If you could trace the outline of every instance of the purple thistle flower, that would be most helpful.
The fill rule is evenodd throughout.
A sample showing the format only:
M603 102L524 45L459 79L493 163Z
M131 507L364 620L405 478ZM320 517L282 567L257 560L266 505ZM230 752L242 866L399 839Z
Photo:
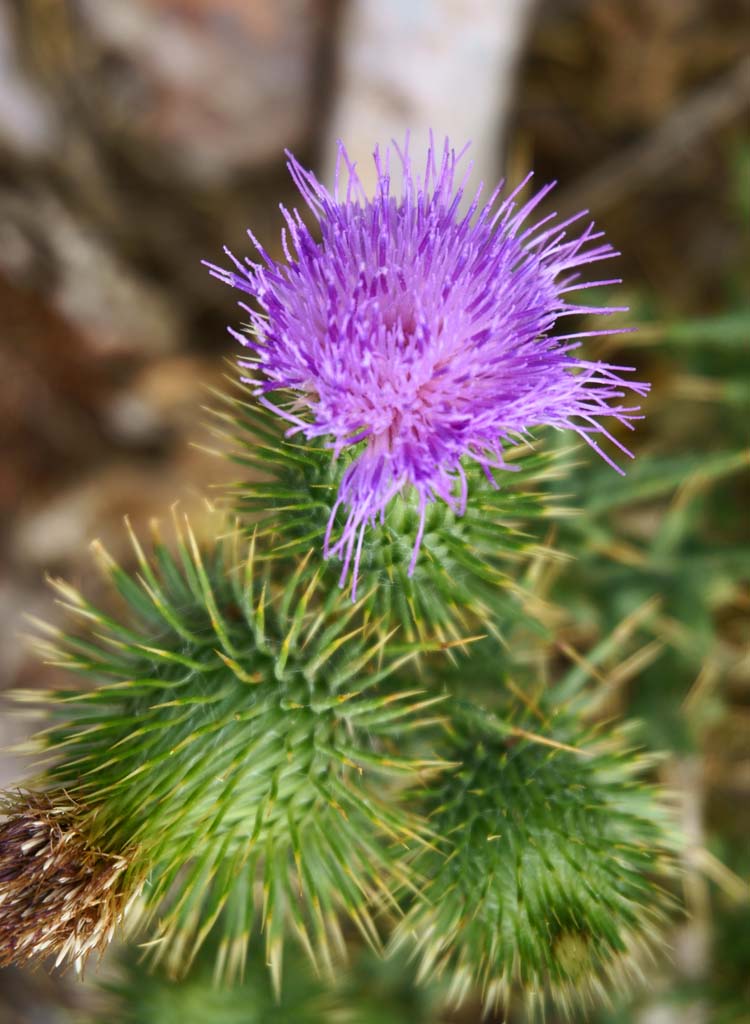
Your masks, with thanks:
M546 185L520 206L516 199L531 175L503 199L500 186L481 204L481 186L465 210L463 202L468 172L458 177L464 149L457 155L446 140L441 153L430 146L423 177L415 176L407 148L394 147L403 179L398 195L391 191L391 149L373 154L379 178L374 198L368 198L342 145L332 194L289 153L289 173L320 226L318 242L297 212L281 208L288 228L281 233L285 261L274 261L250 233L261 259L240 261L226 249L235 269L209 266L214 277L253 296L255 307L240 303L250 319L250 336L229 330L254 355L240 364L250 370L261 402L291 424L288 433L327 438L334 459L351 446L361 446L343 474L324 540L324 555L342 558L342 586L352 568L355 588L365 533L397 494L412 486L417 494L420 518L409 573L416 567L428 504L441 499L459 516L468 502L464 459L478 462L495 487L494 471L514 469L503 460L504 445L540 425L573 430L618 472L623 472L595 439L602 436L627 456L633 456L600 422L607 415L630 429L639 407L622 403L628 391L643 397L650 386L621 377L634 368L578 359L572 353L583 337L617 333L622 329L557 333L558 321L570 314L615 312L623 307L585 307L567 298L581 288L619 283L619 279L581 282L578 268L618 255L591 223L575 235L568 230L586 211L559 223L553 213L527 227L529 216L555 185ZM281 407L266 397L274 391L291 391L293 400ZM347 515L341 534L333 538L334 522L342 505Z

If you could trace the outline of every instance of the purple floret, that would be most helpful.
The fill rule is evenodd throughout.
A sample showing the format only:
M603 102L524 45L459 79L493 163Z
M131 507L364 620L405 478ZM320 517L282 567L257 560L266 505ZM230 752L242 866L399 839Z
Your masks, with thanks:
M634 368L578 359L572 354L583 337L619 333L617 329L561 333L557 321L574 313L611 313L622 307L584 307L567 298L582 288L619 283L618 279L581 282L578 268L618 255L591 223L577 234L569 230L587 211L559 223L553 213L527 226L529 216L555 185L546 185L522 205L516 199L532 175L504 198L499 186L483 204L478 191L468 205L463 201L467 175L457 173L465 150L457 155L446 140L441 152L431 146L423 176L415 176L407 148L374 152L378 181L374 198L368 198L342 145L332 194L289 154L290 174L319 225L318 241L297 212L281 208L288 228L281 233L285 261L273 260L251 234L261 259L240 261L227 250L233 270L209 265L214 277L253 296L253 306L240 303L250 319L250 334L231 333L254 354L241 362L262 403L291 424L288 433L327 438L334 459L353 444L362 446L344 473L325 537L324 555L342 559L342 586L351 570L355 589L365 532L398 493L415 488L421 515L409 571L416 566L428 504L441 499L460 516L467 505L466 459L480 464L494 485L494 471L513 469L503 458L503 448L542 424L575 431L618 472L623 472L597 442L600 435L630 458L633 454L600 423L609 416L631 429L639 409L625 395L645 396L650 385L623 378ZM392 193L389 166L394 153L400 166L401 188ZM347 513L344 528L334 537L334 522L342 505ZM287 399L282 407L266 397L277 390Z

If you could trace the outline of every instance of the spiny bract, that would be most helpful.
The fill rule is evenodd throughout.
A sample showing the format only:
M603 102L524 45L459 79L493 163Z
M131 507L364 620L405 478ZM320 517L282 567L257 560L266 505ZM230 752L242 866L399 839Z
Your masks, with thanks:
M421 514L414 493L395 497L381 521L370 529L360 563L360 590L369 592L369 608L382 618L385 629L398 622L406 639L457 641L474 632L488 630L504 638L518 621L529 619L531 603L521 580L523 569L534 556L550 553L542 541L551 517L569 513L543 493L551 481L564 473L567 453L517 451L519 468L512 485L499 490L491 486L477 466L466 468L475 496L462 518L443 503L433 503L426 511L420 559L412 576L408 572L414 535ZM230 393L218 395L213 411L217 434L225 441L226 455L248 472L246 478L229 487L229 504L248 532L255 532L278 566L323 541L343 472L350 460L346 452L335 463L319 439L304 443L285 437L278 418L256 402L248 389L236 385ZM323 578L328 587L335 588L341 565L334 564ZM343 527L343 512L337 515Z
M507 1004L514 991L523 996L531 1012L543 1006L547 994L561 1010L611 994L638 972L638 960L653 939L670 898L651 876L674 874L677 839L671 816L653 789L638 778L650 762L629 749L626 728L598 736L563 711L540 727L543 735L530 733L535 720L524 712L515 727L461 701L454 706L453 726L440 752L462 765L422 793L422 807L441 843L418 854L415 869L427 882L396 930L393 946L411 948L419 960L419 977L441 975L450 980L451 999L458 1003L479 987L488 1009Z
M407 148L373 155L379 176L374 197L368 197L342 145L333 193L289 155L289 170L300 193L318 223L318 241L297 211L282 210L288 227L283 236L284 261L274 260L254 238L260 261L233 259L232 269L208 265L215 277L252 297L255 305L240 304L249 318L250 334L233 333L253 354L243 361L262 403L290 424L289 432L325 439L334 459L356 446L356 454L342 475L323 541L324 554L339 556L356 585L366 530L382 517L391 501L406 489L415 491L418 514L409 571L415 568L430 504L442 500L459 516L465 513L470 491L465 465L474 461L492 482L496 471L516 468L505 460L506 444L542 425L573 430L617 469L595 438L602 437L628 456L632 453L600 422L607 416L630 428L639 410L625 395L644 396L649 386L623 376L632 369L574 357L580 338L613 331L559 331L560 318L583 313L611 313L616 307L588 307L567 298L577 290L613 281L581 282L579 268L617 255L590 223L577 235L568 231L583 213L558 223L553 213L528 226L529 217L554 186L548 184L519 206L518 197L529 178L500 201L500 186L482 204L479 190L465 208L461 158L446 141L441 151L431 145L422 177L415 174ZM392 190L391 159L398 163L403 187ZM347 510L342 529L336 524L339 508Z
M368 909L374 898L390 898L396 879L405 880L391 846L417 834L421 825L387 799L386 777L428 767L395 754L390 737L424 724L419 712L435 700L418 698L413 689L392 693L378 687L396 664L366 618L338 592L321 599L315 578L300 586L301 567L278 589L255 563L252 544L248 558L241 557L238 534L201 552L189 528L174 557L157 538L149 559L135 540L140 572L136 580L99 551L107 575L126 602L128 614L122 621L98 609L66 584L57 585L64 602L85 626L77 635L53 634L49 656L67 669L94 676L99 688L54 694L53 712L60 721L40 737L49 754L48 778L89 809L90 831L101 848L114 854L127 849L133 870L148 869L149 881L144 893L146 918L160 914L155 956L182 973L217 920L223 933L218 970L231 975L241 971L255 908L259 911L269 959L278 980L284 931L291 927L321 966L331 965L331 946L344 947L336 914L347 913L373 944L379 940Z

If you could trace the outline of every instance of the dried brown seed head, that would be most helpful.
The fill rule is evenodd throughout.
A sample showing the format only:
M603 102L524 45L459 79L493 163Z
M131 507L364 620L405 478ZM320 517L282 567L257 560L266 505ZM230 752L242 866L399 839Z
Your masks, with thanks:
M133 887L125 884L128 858L109 854L95 848L87 837L81 808L66 793L57 792L49 794L23 793L4 798L0 826L0 967L55 956L57 965L72 965L79 969L91 953L106 948L134 893Z

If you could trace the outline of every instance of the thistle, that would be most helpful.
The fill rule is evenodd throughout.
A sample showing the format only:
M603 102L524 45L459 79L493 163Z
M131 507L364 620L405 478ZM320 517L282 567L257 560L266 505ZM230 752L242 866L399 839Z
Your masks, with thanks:
M675 854L680 844L670 814L654 788L640 779L653 761L631 750L629 726L600 733L583 725L578 717L548 700L535 710L545 718L540 735L538 718L516 702L510 705L512 723L463 702L457 702L441 753L461 764L421 794L422 808L440 841L437 849L420 850L413 868L426 882L393 936L393 950L408 949L417 957L419 977L443 976L449 983L449 1000L458 1004L479 988L487 1009L506 1006L517 992L522 995L531 1014L543 1007L547 996L565 1012L623 989L638 974L672 900L662 883L675 874Z
M250 296L248 335L233 332L249 351L244 384L216 413L235 460L251 472L232 492L232 523L217 516L210 543L201 543L178 517L171 548L155 532L148 551L131 531L135 573L124 571L98 544L95 549L110 590L102 608L60 580L54 585L73 623L65 630L44 626L43 655L87 682L29 700L48 703L50 724L35 740L42 758L34 793L9 799L0 835L0 964L47 956L79 965L122 924L145 941L162 979L193 977L241 985L252 942L261 936L277 1002L289 935L336 991L317 1006L336 1014L348 1005L339 965L353 930L377 955L390 943L398 969L416 962L419 980L441 976L455 1003L478 991L490 1009L520 990L532 1010L549 998L565 1011L632 978L671 900L660 884L673 874L677 840L657 790L642 779L650 761L630 747L629 728L590 728L584 688L571 680L534 697L509 684L513 699L499 696L497 637L505 641L503 657L544 676L546 653L513 625L531 620L544 597L535 569L547 549L539 524L554 514L548 483L563 467L551 453L527 451L538 427L573 431L617 470L609 445L631 456L615 432L632 427L648 385L627 378L630 369L576 357L578 339L612 331L565 332L563 317L616 310L583 306L570 299L579 289L613 282L580 280L581 269L616 255L592 225L531 216L552 186L520 203L519 193L466 196L460 160L447 143L415 174L407 149L374 154L380 180L368 199L342 146L333 194L290 156L289 171L317 222L315 238L298 211L287 212L281 262L257 245L259 257L211 273ZM256 990L264 1019L273 1015L265 975ZM403 187L391 189L390 161L398 161ZM156 1016L144 984L139 1013ZM310 1008L307 993L293 1012L303 1018Z
M615 307L589 308L568 299L575 291L612 281L579 282L579 269L617 255L591 224L571 238L568 231L583 213L559 223L551 215L529 225L531 214L553 187L548 184L520 206L517 199L528 178L501 200L499 188L482 204L479 191L461 213L465 184L458 156L446 141L441 153L431 146L421 178L415 175L407 149L374 153L378 179L375 197L368 198L342 146L332 194L290 155L289 172L318 224L321 241L317 242L297 211L282 210L288 227L283 239L286 262L275 261L253 237L261 261L232 259L230 270L208 265L216 278L252 296L253 307L240 302L249 319L249 334L232 333L252 352L242 363L261 403L289 423L288 434L323 439L335 460L348 451L323 539L323 555L340 559L342 584L351 571L355 596L366 534L400 494L413 492L417 517L407 573L414 573L426 526L428 506L441 501L458 517L465 513L469 496L468 464L475 463L494 486L495 473L517 468L505 458L507 445L542 425L574 431L617 470L617 464L598 442L599 436L628 456L632 455L601 421L608 417L629 428L639 411L624 396L644 396L649 386L623 377L630 369L572 356L580 338L613 331L564 332L558 322L572 314L613 312ZM391 189L390 160L397 160L404 185L397 195ZM344 509L344 526L338 527L338 510Z
M72 964L79 970L91 954L106 948L139 888L123 885L128 865L127 857L105 854L92 843L81 807L64 792L19 794L3 801L0 829L0 966L30 961L44 957L55 957L56 965Z
M386 797L389 779L432 767L399 754L392 738L430 721L421 714L436 698L420 699L413 688L389 692L382 684L400 660L389 654L357 607L317 593L314 579L300 589L298 572L279 590L255 563L253 548L241 558L236 534L202 552L190 530L180 534L177 558L157 538L150 558L133 537L139 565L138 580L123 572L100 548L98 556L108 578L125 601L128 614L120 620L96 608L65 583L56 585L66 607L83 625L83 631L54 635L45 652L54 663L95 678L98 688L52 694L55 724L38 738L47 760L46 783L70 794L85 810L85 827L92 842L108 856L128 856L128 874L147 877L140 924L159 918L154 956L176 974L183 972L215 924L222 935L217 972L231 976L240 973L256 911L266 938L267 955L278 981L284 933L294 931L320 968L327 968L344 946L338 915L348 915L372 944L380 943L369 909L406 880L392 845L418 838L423 826ZM29 915L35 913L35 894L29 891Z

